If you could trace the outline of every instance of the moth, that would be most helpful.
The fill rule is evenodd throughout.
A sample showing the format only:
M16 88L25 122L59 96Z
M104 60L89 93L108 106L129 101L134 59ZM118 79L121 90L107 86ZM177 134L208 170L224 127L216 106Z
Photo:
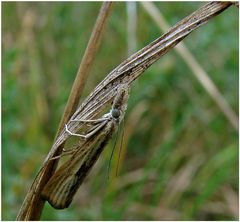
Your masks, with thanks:
M70 157L53 175L44 187L41 196L51 204L51 206L57 209L62 209L66 208L70 205L75 194L82 183L99 157L105 146L114 133L118 127L124 116L127 105L129 86L126 84L122 84L118 86L117 93L113 101L112 107L109 113L103 115L101 118L88 120L76 119L71 121L77 121L92 124L92 127L83 135L70 132L66 126L66 130L70 135L79 137L84 140L79 146L72 151Z

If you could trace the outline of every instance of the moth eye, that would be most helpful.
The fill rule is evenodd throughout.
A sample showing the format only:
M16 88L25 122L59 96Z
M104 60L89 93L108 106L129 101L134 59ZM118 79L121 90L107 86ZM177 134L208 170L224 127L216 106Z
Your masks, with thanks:
M112 109L111 112L112 117L114 118L118 118L120 115L120 111L117 109Z

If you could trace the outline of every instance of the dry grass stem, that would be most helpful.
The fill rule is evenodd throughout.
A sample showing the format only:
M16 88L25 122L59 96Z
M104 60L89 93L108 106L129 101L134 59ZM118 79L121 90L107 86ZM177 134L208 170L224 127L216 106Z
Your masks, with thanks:
M133 2L130 1L126 2L127 12L127 36L128 52L128 56L132 55L136 50L137 48L137 39L136 35L137 31L137 2Z
M92 33L83 57L80 65L74 82L71 91L69 98L56 135L56 139L63 127L68 121L76 109L91 67L92 67L93 62L100 44L101 38L106 22L111 10L112 2L104 2L101 8ZM40 198L41 191L46 183L54 172L56 168L59 158L51 161L46 165L42 169L38 174L36 179L32 185L26 196L18 215L16 220L35 220L39 219L44 205L44 201ZM60 155L62 150L64 146L63 142L54 152L54 156Z
M105 79L100 82L89 96L83 102L72 116L70 120L81 119L91 119L99 115L116 95L119 84L125 84L129 85L136 79L150 66L180 42L193 31L229 7L232 4L229 2L210 2L200 8L190 15L179 22L165 34L160 37L124 61L111 72L107 75ZM33 213L33 209L41 208L40 194L43 187L46 182L46 178L43 178L46 166L49 166L49 160L53 158L59 148L70 136L65 130L62 130L53 145L31 187L26 197L19 215L17 219L20 220L26 220L37 219ZM83 125L83 123L70 121L66 125L71 132L75 133L81 129ZM50 166L49 170L52 170Z
M234 128L238 131L238 118L236 114L231 108L227 102L224 97L220 92L217 87L210 78L206 72L201 66L188 49L185 45L184 43L180 43L174 48L177 52L183 59L192 72L205 89L212 98L216 103ZM165 32L166 31L170 28L167 22L160 11L157 8L152 2L141 2L141 4L146 11L152 18L156 23L160 29L161 29Z

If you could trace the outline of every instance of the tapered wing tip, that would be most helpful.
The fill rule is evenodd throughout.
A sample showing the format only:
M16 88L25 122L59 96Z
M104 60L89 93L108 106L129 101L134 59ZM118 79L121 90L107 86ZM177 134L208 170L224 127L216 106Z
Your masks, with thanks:
M52 199L51 196L48 195L48 193L44 193L44 191L41 195L41 197L49 203L53 208L61 210L62 209L68 208L71 202L68 203L64 202L59 202L55 200Z

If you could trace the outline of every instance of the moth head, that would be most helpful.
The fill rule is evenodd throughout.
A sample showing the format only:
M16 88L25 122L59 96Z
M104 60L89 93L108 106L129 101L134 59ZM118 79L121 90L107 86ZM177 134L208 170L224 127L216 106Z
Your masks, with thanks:
M111 114L113 118L118 119L120 115L121 114L119 109L114 108L111 110Z

